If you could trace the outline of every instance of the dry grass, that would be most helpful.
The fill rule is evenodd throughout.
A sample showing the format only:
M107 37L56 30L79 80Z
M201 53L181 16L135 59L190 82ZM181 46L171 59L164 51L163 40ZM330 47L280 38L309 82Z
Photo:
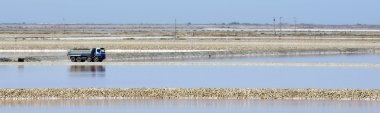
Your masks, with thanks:
M156 50L220 50L243 51L271 51L308 50L337 50L360 49L380 49L380 41L372 40L359 40L355 41L347 40L285 40L272 39L274 40L249 40L251 41L243 40L244 41L236 40L94 40L80 40L70 41L42 40L14 41L0 41L0 49L7 50L11 50L16 49L23 50L38 49L36 50L45 49L54 49L52 50L61 49L84 48L103 47L107 49L117 49L140 50L147 50L151 49Z
M0 25L0 38L32 38L65 37L97 37L112 36L116 37L135 36L174 36L174 25L143 24L139 25L122 25L124 24L116 25L117 24L111 25L95 25L86 24L88 25L74 24L58 25L48 24L44 25L22 24L16 24L12 25ZM177 25L178 35L180 37L268 37L279 36L279 28L276 36L274 34L272 25L185 25ZM323 26L313 25L305 25L307 26L298 25L298 31L295 33L293 25L283 25L282 36L295 37L321 37L325 38L338 37L357 37L378 38L380 35L379 26L332 26L327 25Z

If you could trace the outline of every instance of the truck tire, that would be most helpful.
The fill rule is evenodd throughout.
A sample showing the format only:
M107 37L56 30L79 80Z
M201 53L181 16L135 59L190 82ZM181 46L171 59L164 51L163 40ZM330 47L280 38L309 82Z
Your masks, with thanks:
M97 57L95 57L94 60L94 62L99 62L101 60Z
M81 62L82 58L81 60L81 57L76 57L76 62Z
M87 57L86 62L92 62L92 58L91 57Z
M74 57L70 57L71 62L75 62L76 58Z

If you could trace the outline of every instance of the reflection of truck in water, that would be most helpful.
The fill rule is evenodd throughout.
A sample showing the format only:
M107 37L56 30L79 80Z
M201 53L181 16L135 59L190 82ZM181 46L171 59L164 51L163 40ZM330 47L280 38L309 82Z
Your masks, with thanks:
M77 73L89 72L92 73L101 72L105 72L105 67L101 65L87 65L89 66L85 65L73 65L71 66L70 67L70 72Z
M105 58L106 60L106 56L105 49L103 48L94 48L90 49L74 49L70 50L67 52L67 56L69 57L72 62L85 62L83 61L90 62L102 62Z
M106 73L105 74L106 69L105 66L99 65L74 65L70 66L70 75L75 76L85 76L100 77L104 77Z

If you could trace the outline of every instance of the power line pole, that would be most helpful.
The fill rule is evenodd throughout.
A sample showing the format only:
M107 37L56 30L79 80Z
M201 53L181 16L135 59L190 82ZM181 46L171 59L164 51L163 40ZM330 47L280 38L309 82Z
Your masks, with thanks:
M280 21L279 25L280 23L280 38L282 35L282 18L284 17L280 17L279 23Z
M294 31L296 34L297 30L297 17L294 17Z
M63 18L63 34L66 34L66 23L65 25L66 21L65 23L65 18Z
M276 32L276 17L273 17L273 30L275 37L277 33Z
M177 19L175 19L174 34L174 37L176 40L177 36Z

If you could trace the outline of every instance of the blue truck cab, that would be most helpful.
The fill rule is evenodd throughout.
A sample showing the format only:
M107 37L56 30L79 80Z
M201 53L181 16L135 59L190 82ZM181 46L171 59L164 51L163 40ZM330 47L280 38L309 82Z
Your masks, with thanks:
M106 59L105 49L103 48L96 48L95 51L95 55L94 56L99 58L100 59Z

